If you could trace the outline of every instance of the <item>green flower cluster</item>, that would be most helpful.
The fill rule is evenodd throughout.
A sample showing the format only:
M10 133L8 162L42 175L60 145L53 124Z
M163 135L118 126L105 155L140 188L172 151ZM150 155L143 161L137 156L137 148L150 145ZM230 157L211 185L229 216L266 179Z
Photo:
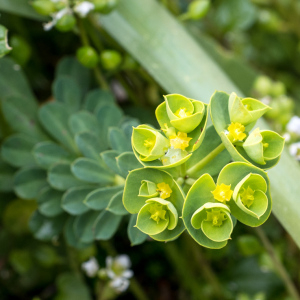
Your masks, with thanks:
M255 129L251 132L257 120L271 108L255 99L249 98L242 99L234 93L230 95L223 92L215 92L211 98L208 106L204 103L175 94L165 96L165 101L156 108L156 116L161 129L156 129L147 125L139 125L132 130L132 145L135 155L144 168L131 171L126 180L123 198L123 204L127 211L136 216L136 227L142 232L159 241L172 241L186 229L199 244L211 248L220 248L225 246L230 238L237 219L248 226L258 226L265 222L270 214L272 206L269 177L264 170L273 167L279 161L284 145L284 139L273 131ZM209 110L213 125L206 128Z

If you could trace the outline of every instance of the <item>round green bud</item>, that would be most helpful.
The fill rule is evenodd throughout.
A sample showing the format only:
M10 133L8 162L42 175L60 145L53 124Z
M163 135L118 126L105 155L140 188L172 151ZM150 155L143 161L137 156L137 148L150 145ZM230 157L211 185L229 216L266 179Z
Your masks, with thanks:
M56 10L57 11L59 11L65 8L66 8L67 5L65 1L63 0L61 1L59 1L54 3Z
M17 63L22 66L26 64L28 61L31 55L32 51L32 49L29 43L22 37L18 35L13 35L10 39L10 44L13 49L12 50L10 55L13 57L16 62Z
M108 70L112 70L117 68L121 63L122 61L122 57L120 53L114 50L105 50L101 52L100 56L100 60L103 67Z
M265 76L260 76L255 80L254 84L254 88L260 95L265 96L270 94L273 86L271 85L273 85L272 81L269 77Z
M95 11L105 14L107 14L111 12L117 5L118 4L118 0L93 0L93 4L95 5Z
M95 49L89 46L85 46L80 48L79 48L76 53L77 58L80 63L84 66L88 68L93 68L97 65L98 61L98 55Z
M286 88L283 82L278 81L273 83L271 91L271 95L275 97L280 96L286 94Z
M55 9L55 5L52 1L48 0L36 0L31 4L35 11L40 14L43 15L47 16L55 12L56 8Z
M74 16L70 14L65 14L63 17L58 20L55 26L59 31L65 32L69 31L73 29L76 23L76 20Z
M188 7L188 13L189 19L196 20L198 20L204 17L208 13L210 6L210 0L197 0L192 2L191 2Z
M102 13L101 12L105 10L106 6L107 0L93 0L92 2L94 5L95 6L94 11L98 12Z

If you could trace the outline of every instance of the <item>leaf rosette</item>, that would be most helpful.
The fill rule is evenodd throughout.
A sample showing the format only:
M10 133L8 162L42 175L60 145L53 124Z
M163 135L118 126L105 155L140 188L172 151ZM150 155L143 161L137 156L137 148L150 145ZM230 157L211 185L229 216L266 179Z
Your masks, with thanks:
M185 229L182 219L180 217L184 200L184 196L178 185L171 175L163 171L151 168L146 168L142 169L138 169L130 172L126 180L123 196L123 202L124 206L129 213L137 215L136 227L141 231L147 234L157 241L168 241L173 240L179 236Z
M144 166L163 169L175 167L187 161L191 156L192 152L199 148L203 140L207 121L207 105L199 101L187 98L181 95L175 94L165 96L165 101L156 108L156 116L161 128L161 132L146 125L141 125L133 130L132 143L135 155Z
M249 98L241 99L234 94L229 95L223 92L216 91L210 99L211 116L214 126L228 152L235 161L246 162L258 167L265 169L269 169L275 166L278 162L284 146L284 139L279 135L272 131L261 131L257 128L250 135L249 132L253 127L258 118L271 108L256 100Z

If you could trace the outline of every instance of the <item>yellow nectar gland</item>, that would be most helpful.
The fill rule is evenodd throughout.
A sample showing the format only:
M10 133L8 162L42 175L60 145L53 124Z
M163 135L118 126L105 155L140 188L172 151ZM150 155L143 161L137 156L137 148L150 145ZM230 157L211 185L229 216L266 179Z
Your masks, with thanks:
M254 192L256 191L252 190L248 185L247 189L244 188L242 193L240 193L241 200L244 205L245 206L249 208L253 203L254 199Z
M213 191L212 192L214 199L215 199L223 203L226 203L226 201L230 201L231 197L232 197L233 191L230 189L231 185L226 185L222 183L221 185L217 185L216 189Z
M241 141L245 139L247 135L244 133L245 129L245 128L241 123L235 122L237 123L232 122L228 128L229 136L231 136L233 139L233 141Z
M161 219L166 220L165 216L167 211L162 208L164 207L160 204L152 204L150 208L149 209L150 215L151 213L150 219L153 219L158 224Z
M172 192L172 191L169 185L163 182L158 184L157 185L157 191L161 192L160 193L160 198L165 199L169 197L170 197L170 196Z
M155 143L155 139L151 138L149 138L144 141L144 146L151 149L154 147Z
M189 112L187 112L185 107L183 108L178 109L175 113L176 116L180 118L184 118L189 116L192 114Z
M207 219L204 221L211 221L214 226L221 226L222 224L227 218L226 214L219 209L212 209L212 211L207 211Z
M187 134L182 132L178 132L177 135L173 135L169 137L171 146L175 147L173 148L175 149L179 149L184 150L189 146L189 142L192 138L187 137Z

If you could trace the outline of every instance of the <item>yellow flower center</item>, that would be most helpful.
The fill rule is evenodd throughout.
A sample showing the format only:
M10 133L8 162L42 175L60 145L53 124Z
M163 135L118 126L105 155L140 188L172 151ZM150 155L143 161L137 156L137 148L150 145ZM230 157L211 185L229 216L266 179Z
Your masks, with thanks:
M149 138L144 141L144 146L146 146L148 148L152 149L154 147L155 143L155 139L151 138Z
M222 224L227 218L226 214L219 209L212 209L211 211L207 211L207 219L204 221L211 221L214 226L221 226Z
M189 146L189 142L192 138L187 137L187 133L179 132L175 135L170 136L170 143L174 148L175 149L179 149L184 150Z
M149 209L150 215L151 213L150 219L153 219L158 224L161 219L164 220L166 220L165 216L167 211L162 208L164 207L160 204L153 204Z
M249 208L253 203L254 199L254 193L255 191L253 190L248 186L246 190L245 187L242 193L240 193L241 200L244 205L245 206Z
M231 197L232 197L233 191L230 189L231 185L226 185L222 183L221 185L217 185L216 189L213 191L212 192L214 199L215 199L223 203L226 203L226 201L230 201Z
M158 184L157 183L157 187L158 189L156 190L160 192L160 198L165 199L169 197L170 197L170 196L172 192L172 191L169 185L163 182Z
M245 129L245 128L241 123L235 122L237 123L232 122L228 128L229 134L229 136L233 138L233 141L241 141L245 139L247 135L244 133Z
M185 107L183 108L178 109L175 113L176 116L180 118L184 118L191 115L191 113L185 110L187 109Z

